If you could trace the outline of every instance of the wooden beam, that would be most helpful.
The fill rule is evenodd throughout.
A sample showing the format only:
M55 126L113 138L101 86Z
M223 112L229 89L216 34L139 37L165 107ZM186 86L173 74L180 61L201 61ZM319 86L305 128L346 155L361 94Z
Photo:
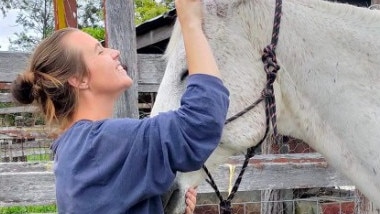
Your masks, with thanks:
M12 97L10 93L0 93L0 103L8 103L13 102L13 101Z
M28 59L30 55L30 54L15 52L4 52L0 51L0 82L11 82L16 78L18 73L23 72L27 65Z
M141 92L157 92L159 86L163 77L165 71L166 63L162 56L163 55L153 54L139 54L138 57L138 80L137 78L138 86L138 91Z
M29 105L25 105L27 106L22 106L10 107L0 108L0 115L7 114L12 114L16 113L25 112L31 113L39 111L37 110L39 109L35 106Z
M55 0L53 1L54 7L55 28L55 30L57 30L69 27L77 28L78 27L77 20L77 4L76 0Z
M54 176L52 170L53 162L43 163L30 163L17 162L13 163L0 163L0 179L1 183L0 188L0 206L24 205L37 204L44 204L55 203L55 185ZM12 172L17 171L17 174Z
M353 184L341 174L331 167L319 153L300 153L298 154L293 154L259 155L252 158L251 159L241 182L239 191L274 189L286 189L309 188L320 187L343 186L348 186ZM227 192L230 185L230 176L232 176L234 182L235 181L244 159L241 155L236 157L232 157L227 163L220 166L216 172L211 172L221 192ZM213 192L213 189L205 182L199 186L198 190L200 193ZM232 168L233 174L229 174Z
M139 49L162 41L170 38L172 31L173 27L172 25L168 25L149 31L149 32L142 35L139 35L137 38L137 49Z
M133 79L138 79L137 64L136 34L134 19L134 0L104 0L104 6L106 37L106 46L116 49L120 51L120 62L128 68L128 75ZM139 118L138 105L138 83L136 80L133 85L121 96L116 105L115 114L116 117L124 117Z

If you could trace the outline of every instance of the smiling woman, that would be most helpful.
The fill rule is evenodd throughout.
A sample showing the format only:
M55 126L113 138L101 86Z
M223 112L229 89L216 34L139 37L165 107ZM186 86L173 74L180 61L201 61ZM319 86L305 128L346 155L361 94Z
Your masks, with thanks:
M202 30L201 0L177 0L178 16L183 24L184 35L188 35L184 43L188 46L189 75L186 79L187 83L187 92L183 95L182 106L176 110L163 113L157 116L139 120L131 118L113 118L113 110L119 96L133 84L131 79L120 63L120 51L104 47L93 37L77 29L67 28L56 31L38 45L31 57L30 63L25 72L19 75L12 86L12 93L16 100L24 104L37 104L49 123L59 123L62 131L51 147L54 153L54 172L55 176L57 205L60 213L108 213L111 209L113 213L164 213L161 195L168 190L177 172L187 172L199 169L218 144L221 136L229 101L229 92L224 86L210 48ZM182 200L188 205L181 213L191 214L195 209L196 193L189 185L187 193Z

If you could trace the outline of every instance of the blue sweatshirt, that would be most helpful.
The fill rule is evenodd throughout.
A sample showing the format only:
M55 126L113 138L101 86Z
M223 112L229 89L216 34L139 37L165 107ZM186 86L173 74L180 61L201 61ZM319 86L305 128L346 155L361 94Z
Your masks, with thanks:
M188 84L185 92L181 99L181 105L178 110L162 113L154 117L140 120L127 118L96 121L82 120L77 122L64 133L53 143L52 148L55 154L54 172L56 179L56 190L57 204L59 213L93 214L98 213L104 214L113 213L153 214L164 213L160 195L166 192L174 180L177 171L187 172L200 169L206 160L219 143L223 128L229 103L229 93L219 78L201 74L188 76Z

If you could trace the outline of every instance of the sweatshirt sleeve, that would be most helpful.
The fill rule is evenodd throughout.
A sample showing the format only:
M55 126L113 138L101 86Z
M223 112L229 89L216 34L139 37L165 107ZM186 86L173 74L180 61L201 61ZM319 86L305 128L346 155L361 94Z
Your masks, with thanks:
M229 103L229 92L223 85L221 80L212 76L199 74L189 76L187 88L181 100L181 107L177 110L159 114L155 117L151 118L151 128L153 132L150 136L150 140L162 146L162 150L166 155L171 168L175 171L191 171L199 169L204 163L218 144L220 140L225 121Z

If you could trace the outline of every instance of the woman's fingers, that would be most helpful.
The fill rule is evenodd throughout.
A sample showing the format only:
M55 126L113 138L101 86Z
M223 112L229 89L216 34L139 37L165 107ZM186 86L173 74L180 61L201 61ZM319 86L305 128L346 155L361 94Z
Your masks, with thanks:
M185 201L187 206L186 207L185 214L192 214L194 212L196 204L196 200L197 192L195 189L196 188L189 188L187 192L186 193L185 197L186 197Z

